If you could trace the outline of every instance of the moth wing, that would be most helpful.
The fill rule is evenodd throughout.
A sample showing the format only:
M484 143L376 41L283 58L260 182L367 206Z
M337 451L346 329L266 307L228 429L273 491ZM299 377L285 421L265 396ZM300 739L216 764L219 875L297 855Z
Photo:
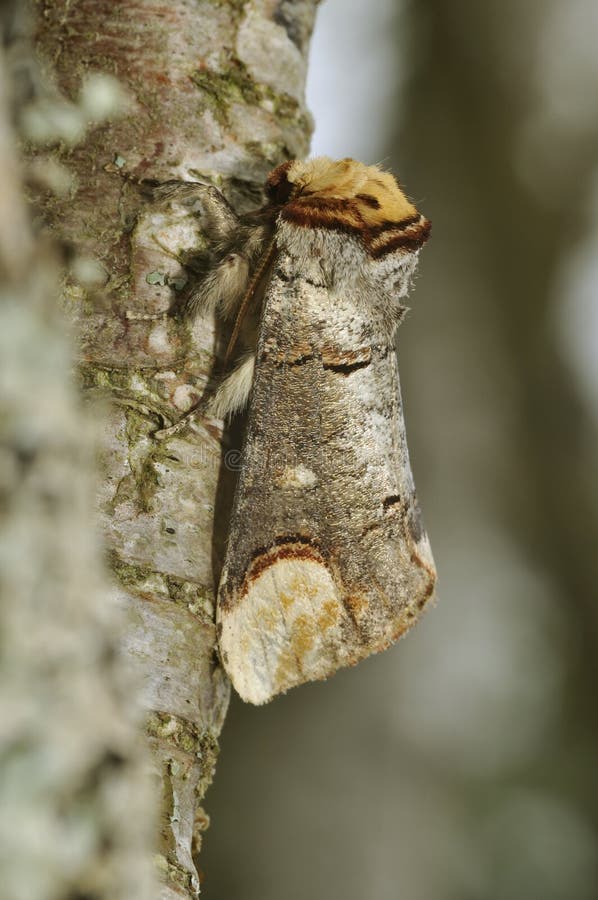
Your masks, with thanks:
M218 598L218 630L222 661L241 698L257 705L302 682L327 677L336 670L383 649L408 629L434 591L435 571L428 540L422 526L409 463L401 405L396 356L391 340L376 343L368 315L356 323L354 307L331 295L325 286L308 282L294 271L294 260L282 257L272 276L264 302L255 374L248 412L242 467L236 492Z

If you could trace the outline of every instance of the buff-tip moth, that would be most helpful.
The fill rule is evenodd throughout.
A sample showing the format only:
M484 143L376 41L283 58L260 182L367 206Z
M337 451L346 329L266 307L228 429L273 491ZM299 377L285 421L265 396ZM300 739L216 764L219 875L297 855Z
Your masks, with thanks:
M324 157L281 164L268 176L266 206L239 217L216 189L196 184L214 240L213 264L190 300L189 310L212 309L233 325L227 356L237 361L206 405L210 414L224 418L248 405L244 447L217 600L217 627L221 662L243 700L260 705L293 686L328 675L390 645L412 625L435 590L435 568L414 491L401 404L395 337L421 247L428 237L431 224L410 204L391 173L348 159L336 161Z

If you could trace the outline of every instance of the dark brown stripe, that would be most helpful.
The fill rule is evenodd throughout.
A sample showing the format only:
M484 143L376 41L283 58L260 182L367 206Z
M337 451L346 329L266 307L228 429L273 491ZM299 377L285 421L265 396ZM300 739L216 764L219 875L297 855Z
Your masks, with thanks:
M412 216L403 219L398 222L386 221L379 225L370 227L369 232L372 237L377 236L387 230L392 229L405 229L418 224L421 219L421 215L417 213Z
M426 220L417 228L411 226L406 232L394 234L374 248L368 247L369 252L373 259L377 259L399 249L414 251L420 249L428 239L431 231L431 223L427 220Z
M280 215L282 219L299 227L314 228L323 228L337 231L355 236L363 235L367 229L361 220L358 225L351 223L331 210L327 212L305 206L300 207L290 204L282 209Z
M336 363L324 363L323 366L324 370L331 371L342 375L347 376L360 369L368 367L371 363L371 359L360 360L350 363L349 362L343 363L342 362Z
M428 240L431 229L431 223L420 215L411 216L399 222L385 222L371 228L366 225L355 201L339 198L329 200L320 198L310 198L308 202L291 202L282 207L280 214L281 218L298 227L321 228L337 231L361 239L365 249L373 259L377 259L399 249L410 251L418 250Z
M412 239L414 240L402 239L398 239L374 251L369 251L369 255L376 260L380 259L385 256L398 250L403 250L407 252L414 252L421 249L426 240Z
M356 199L360 200L364 204L369 207L375 209L380 209L381 205L377 198L371 195L365 194L357 194Z
M327 568L325 559L319 548L309 539L287 536L277 538L271 547L262 549L255 554L245 574L241 596L245 596L253 582L265 571L280 560L290 560L294 559L311 560Z

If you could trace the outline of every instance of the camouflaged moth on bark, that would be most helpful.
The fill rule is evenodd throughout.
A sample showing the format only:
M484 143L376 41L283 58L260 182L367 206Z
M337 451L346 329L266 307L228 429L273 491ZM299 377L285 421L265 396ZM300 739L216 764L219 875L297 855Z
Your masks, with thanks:
M434 592L435 568L416 499L406 443L394 339L420 250L429 235L430 224L409 202L391 174L352 160L316 159L283 163L270 174L267 183L268 203L260 210L239 218L213 187L203 201L217 241L215 263L195 294L193 304L214 308L235 324L227 356L236 350L237 367L224 379L209 405L211 414L226 417L249 402L244 447L217 603L219 646L223 664L241 698L258 705L305 681L322 678L390 645L412 625Z

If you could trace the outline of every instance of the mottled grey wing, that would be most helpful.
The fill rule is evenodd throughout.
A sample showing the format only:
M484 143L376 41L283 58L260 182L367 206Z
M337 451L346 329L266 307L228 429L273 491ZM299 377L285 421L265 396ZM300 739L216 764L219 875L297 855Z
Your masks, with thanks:
M326 676L388 646L411 625L434 590L435 569L416 501L406 445L396 358L391 338L372 327L372 317L351 298L334 296L323 284L315 284L294 273L293 262L282 254L265 296L255 376L250 400L242 466L235 499L218 600L219 641L223 663L241 698L259 704L297 684Z

